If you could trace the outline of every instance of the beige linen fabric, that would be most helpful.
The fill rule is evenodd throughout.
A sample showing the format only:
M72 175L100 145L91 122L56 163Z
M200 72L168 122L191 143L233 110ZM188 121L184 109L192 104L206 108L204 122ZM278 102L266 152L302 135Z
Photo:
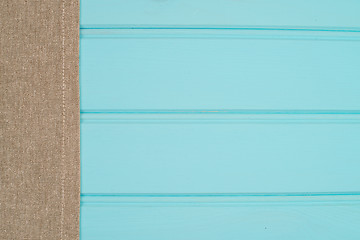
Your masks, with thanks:
M1 127L0 154L0 239L44 239L48 240L59 239L79 239L79 213L80 199L79 108L78 54L79 50L79 0L0 0L0 64Z

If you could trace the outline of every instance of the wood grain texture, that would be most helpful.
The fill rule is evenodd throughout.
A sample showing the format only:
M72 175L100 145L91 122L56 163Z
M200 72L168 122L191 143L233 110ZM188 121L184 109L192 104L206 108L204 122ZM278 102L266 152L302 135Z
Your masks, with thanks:
M159 113L148 116L143 114L95 114L91 116L83 117L81 125L82 137L82 193L230 193L253 192L306 192L359 191L359 170L360 121L358 114L338 117L338 115L314 116L279 116L257 115L243 116L236 114L210 114L197 116L193 114L171 114L158 118Z
M268 31L259 30L253 31L231 30L136 30L89 31L82 35L81 44L81 111L133 110L156 109L162 110L201 109L310 110L360 110L359 94L360 90L360 71L359 67L360 57L360 33L326 33L306 31L302 32L290 31Z
M82 166L81 193L81 239L175 240L192 239L313 239L320 240L337 239L354 240L360 237L360 178L358 173L360 150L360 69L360 2L355 0L285 1L181 0L167 1L83 0L81 4L81 162Z
M140 26L147 27L207 27L211 26L232 27L276 27L319 28L324 29L333 27L342 29L351 28L359 29L360 25L360 15L359 17L360 3L356 0L320 0L314 1L310 0L296 1L276 0L272 1L262 0L247 0L243 1L225 0L203 0L191 1L193 0L159 1L135 0L130 2L125 0L109 0L105 1L91 0L81 1L81 28L102 27L136 27Z
M224 239L308 239L326 240L333 239L356 240L360 233L359 227L360 221L360 196L339 196L335 195L329 196L272 196L254 197L250 196L216 197L110 197L96 197L94 201L86 197L82 198L81 240L106 239L110 240L115 239L144 240L154 239L158 240L207 239L211 240Z

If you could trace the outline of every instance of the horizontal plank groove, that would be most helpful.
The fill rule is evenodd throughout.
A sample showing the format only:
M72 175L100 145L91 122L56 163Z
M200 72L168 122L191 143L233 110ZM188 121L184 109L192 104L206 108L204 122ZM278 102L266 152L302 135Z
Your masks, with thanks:
M228 123L232 122L237 123L304 123L337 123L360 124L360 114L353 112L351 115L348 111L344 114L336 113L316 113L282 112L275 113L269 112L265 113L257 112L253 113L245 111L244 112L228 111L190 111L188 112L147 112L137 113L135 112L131 113L127 112L117 113L81 113L81 123L99 123L104 122L112 123L110 122L119 123L123 122L126 123L138 123L136 122L145 123L177 123L179 122L184 123L188 122L195 123L197 122L202 123L211 122Z
M347 27L341 28L333 27L321 28L310 26L301 27L281 26L259 26L255 27L251 26L228 26L230 25L222 26L170 26L162 25L155 26L141 25L128 25L130 26L122 25L82 25L80 28L82 34L90 32L85 30L225 30L258 31L307 31L314 32L312 31L319 32L360 32L360 28L345 28Z
M315 196L360 196L360 192L356 191L352 192L348 191L349 192L277 192L245 193L153 193L149 194L145 193L85 193L81 193L81 197L142 197L140 198L149 197L179 197L183 198L190 197L258 197L277 197L286 196L290 197Z
M182 195L184 194L156 194L146 195L129 194L125 195L119 194L100 195L94 194L85 194L81 195L81 204L151 204L162 205L166 206L168 204L182 204L186 205L197 204L195 205L204 204L278 204L282 205L287 203L298 204L358 204L360 203L360 195L357 191L356 193L314 193L294 194L292 193L272 194L194 194Z
M95 28L91 29L81 29L80 34L81 38L225 38L262 39L311 40L343 40L360 41L360 30L320 29L280 29L262 28L217 28L172 28L174 29L166 28L130 28L104 29Z
M81 114L306 114L317 115L328 114L332 115L339 114L360 114L360 110L264 110L258 109L260 110L252 110L230 109L203 109L185 110L187 109L179 110L170 110L172 109L159 110L155 109L139 110L133 109L135 110L91 110L81 111Z

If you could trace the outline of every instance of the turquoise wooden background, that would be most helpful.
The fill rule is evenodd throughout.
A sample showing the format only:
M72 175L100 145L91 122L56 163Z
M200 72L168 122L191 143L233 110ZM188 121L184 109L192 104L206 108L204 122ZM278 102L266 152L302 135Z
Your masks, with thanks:
M307 0L301 1L267 0L132 0L81 0L81 35L80 70L81 98L81 239L163 240L304 239L326 240L331 239L360 240L360 0Z

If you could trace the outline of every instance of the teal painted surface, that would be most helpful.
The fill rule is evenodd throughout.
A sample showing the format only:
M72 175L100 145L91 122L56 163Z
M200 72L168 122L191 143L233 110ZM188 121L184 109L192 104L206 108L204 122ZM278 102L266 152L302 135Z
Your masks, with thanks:
M141 240L155 239L160 240L204 239L208 240L231 239L294 239L298 240L307 239L333 240L338 239L357 240L360 234L360 196L345 197L341 196L299 197L293 196L270 196L262 197L240 196L236 197L191 197L153 198L147 201L122 196L118 201L115 197L97 197L93 202L93 198L83 197L81 226L83 231L82 239L118 239Z
M295 116L265 117L260 121L258 115L242 116L223 114L209 114L198 117L194 114L173 114L162 118L153 113L151 116L118 114L96 116L95 120L83 113L82 120L82 193L218 193L265 192L326 192L359 191L360 176L359 172L360 140L360 115L348 116L348 118L341 118L331 115L321 120L319 116L314 116L312 120L300 115Z
M290 31L278 31L274 32L231 30L213 30L209 32L202 30L175 31L171 30L152 31L136 30L124 31L109 31L114 35L104 34L100 38L96 35L82 35L81 44L81 67L82 83L81 107L83 111L158 109L260 109L355 110L360 109L359 93L360 89L360 32L348 34L340 33L320 35L320 40L314 38L319 37L317 33L301 33L311 40L302 39ZM343 37L335 40L328 40L332 37ZM164 35L152 37L155 33ZM263 35L268 38L255 38ZM357 39L350 41L345 37Z
M83 0L81 3L81 19L80 23L82 28L93 27L135 27L139 26L160 27L235 27L241 26L252 27L265 27L312 28L325 29L334 27L344 29L360 27L360 18L359 14L360 2L356 0L301 0L296 1L278 0L269 1L267 0L245 0L241 1L231 0L176 0L172 1L160 0L135 0L131 1L123 0L108 0L104 1L94 0Z
M353 240L360 238L360 57L360 1L351 0L339 1L276 1L184 0L166 1L82 0L81 5L80 80L81 98L81 239L123 239L128 240L211 239L338 239Z

